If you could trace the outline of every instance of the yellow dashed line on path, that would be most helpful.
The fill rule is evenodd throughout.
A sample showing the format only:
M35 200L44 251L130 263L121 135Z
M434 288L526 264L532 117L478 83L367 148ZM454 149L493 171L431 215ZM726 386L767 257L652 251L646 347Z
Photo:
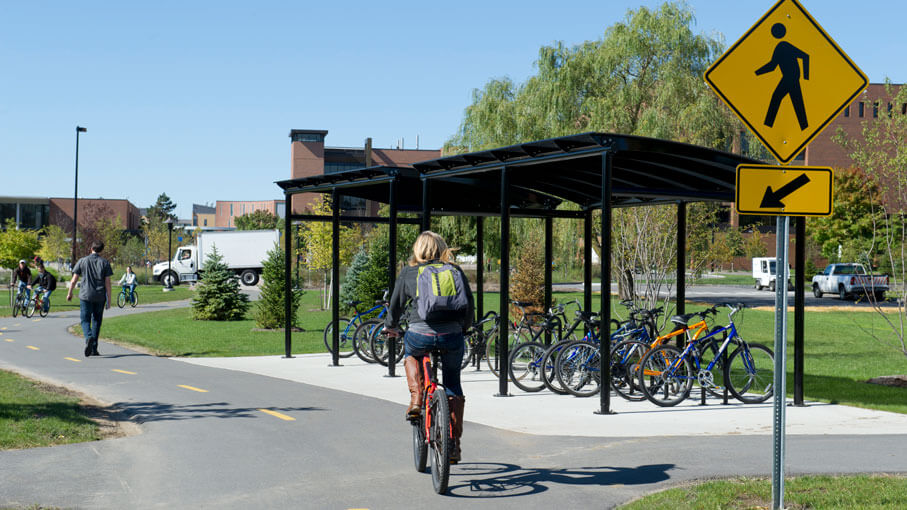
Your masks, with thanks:
M18 327L22 324L19 323L17 323L13 325L15 326L13 327Z
M15 340L10 338L6 338L5 341L10 342L14 342Z
M208 392L208 390L206 390L186 385L178 385L179 387L193 391L200 392Z
M258 409L259 411L270 415L286 421L295 421L295 418L284 414L266 409Z
M38 322L42 319L39 318L37 319L33 319L32 322Z
M29 345L25 347L29 348L27 349L36 350L34 351L40 350L39 348L34 346Z
M65 357L64 359L75 362L81 362L81 360L75 358L69 357Z
M125 374L131 375L135 375L138 373L129 371L118 369L112 369L112 371Z

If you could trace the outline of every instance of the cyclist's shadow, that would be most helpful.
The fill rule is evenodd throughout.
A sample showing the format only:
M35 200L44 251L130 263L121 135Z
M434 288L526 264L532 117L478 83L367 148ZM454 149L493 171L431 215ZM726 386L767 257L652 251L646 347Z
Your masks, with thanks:
M550 485L556 484L571 485L596 485L600 486L652 484L669 479L668 471L676 467L676 464L662 464L644 465L633 468L607 466L551 469L545 468L525 468L514 464L496 463L461 463L457 468L451 471L451 480L449 494L454 497L475 498L490 498L524 496L547 491Z

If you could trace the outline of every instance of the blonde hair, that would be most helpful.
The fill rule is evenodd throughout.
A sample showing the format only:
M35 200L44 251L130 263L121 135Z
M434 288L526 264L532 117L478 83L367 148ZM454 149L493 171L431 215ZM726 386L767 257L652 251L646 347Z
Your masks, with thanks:
M452 256L452 251L441 236L431 231L423 231L417 238L413 245L413 252L408 261L409 266L416 266L434 260L440 260L443 262L451 262Z

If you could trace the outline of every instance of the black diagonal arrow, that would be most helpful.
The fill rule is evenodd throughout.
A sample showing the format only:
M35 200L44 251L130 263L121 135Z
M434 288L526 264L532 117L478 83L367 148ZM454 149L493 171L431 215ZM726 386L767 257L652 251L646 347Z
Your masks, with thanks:
M767 187L760 206L762 208L782 208L786 206L781 200L811 181L805 172L774 192L770 186Z

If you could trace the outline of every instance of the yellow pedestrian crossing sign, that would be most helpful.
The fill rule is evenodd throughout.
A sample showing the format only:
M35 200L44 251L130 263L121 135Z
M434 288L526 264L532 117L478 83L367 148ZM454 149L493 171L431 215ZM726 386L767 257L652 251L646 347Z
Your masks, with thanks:
M737 167L736 186L736 208L739 213L746 214L790 216L831 216L833 201L833 170L828 167L784 166L758 165L742 164Z
M805 148L868 84L867 77L824 31L797 0L780 0L705 72L705 81L750 129L781 163L787 163Z

